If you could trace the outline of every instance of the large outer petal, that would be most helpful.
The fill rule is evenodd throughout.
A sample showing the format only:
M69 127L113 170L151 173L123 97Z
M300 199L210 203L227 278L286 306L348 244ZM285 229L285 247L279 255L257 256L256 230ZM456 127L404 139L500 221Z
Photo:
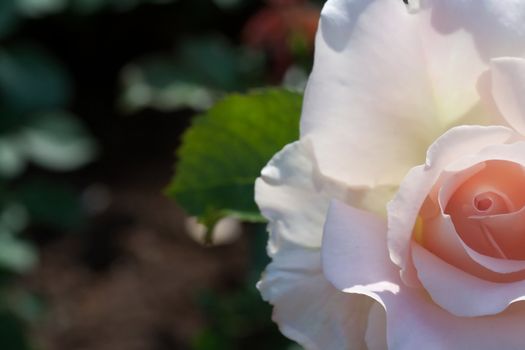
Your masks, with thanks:
M493 316L470 318L456 317L442 309L418 289L406 287L400 280L395 266L390 262L386 242L386 224L379 218L339 203L335 203L330 208L323 241L323 268L327 277L336 287L349 293L363 293L374 297L384 308L386 312L387 341L389 350L441 350L445 349L456 350L470 349L485 350L503 349L510 350L524 349L525 339L522 323L525 311L520 305L515 305L498 315ZM377 317L377 310L373 309L370 317ZM366 248L368 254L361 253L359 247ZM387 265L380 266L379 261Z
M328 205L327 199L323 198L321 185L319 181L320 177L316 173L316 167L311 150L307 142L296 142L285 147L281 152L277 153L262 171L261 176L256 182L255 198L263 215L269 220L268 232L272 233L269 250L276 250L279 244L277 240L284 239L306 247L316 248L320 247L322 234L320 230L323 225ZM274 232L278 233L275 237Z
M420 0L423 8L428 7L432 9L432 25L438 31L444 34L460 30L467 31L473 38L479 51L487 62L492 58L502 56L522 56L525 48L525 3L520 0Z
M384 219L373 214L350 207L338 201L333 201L328 214L323 241L322 251L323 269L328 280L332 282L334 286L347 292L365 295L380 301L377 293L384 292L395 294L399 291L399 285L393 281L397 281L398 270L384 253L382 247L386 246L386 223Z
M363 296L346 294L336 289L323 275L321 266L320 253L318 249L309 249L287 242L274 257L258 285L264 299L274 305L273 319L278 325L283 334L299 343L308 350L347 349L366 349L364 338L368 321L368 314L373 301Z
M388 348L386 334L386 316L384 308L378 303L374 303L371 308L368 319L368 324L366 332L366 338L365 338L368 350L384 350Z
M428 10L411 16L401 1L389 0L329 0L323 10L316 46L315 65L306 91L300 135L312 138L321 170L325 174L351 185L398 184L409 169L424 160L424 150L440 134L452 125L459 122L479 101L476 85L478 78L487 67L481 60L470 36L464 30L445 35L437 33L430 23ZM479 114L478 123L483 119Z
M347 196L345 191L336 184L327 182L317 173L314 159L307 143L301 141L287 146L271 160L256 183L256 200L262 212L271 221L268 227L271 236L268 249L273 261L268 267L258 285L264 299L274 305L273 319L277 322L283 334L296 341L308 349L316 350L335 349L365 349L365 336L371 300L362 296L345 294L334 288L325 278L322 272L320 257L320 246L329 198L333 195L343 199Z

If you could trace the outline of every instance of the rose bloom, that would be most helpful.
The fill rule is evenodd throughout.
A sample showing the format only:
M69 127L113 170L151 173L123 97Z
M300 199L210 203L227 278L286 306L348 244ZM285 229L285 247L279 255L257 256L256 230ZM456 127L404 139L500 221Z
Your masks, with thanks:
M305 94L300 140L285 147L263 170L256 184L256 200L269 224L268 252L273 260L257 285L265 299L274 305L273 318L284 334L309 349L327 350L336 349L525 349L525 226L525 59L525 0L423 0L406 5L400 0L328 0L323 10L317 36L314 68Z

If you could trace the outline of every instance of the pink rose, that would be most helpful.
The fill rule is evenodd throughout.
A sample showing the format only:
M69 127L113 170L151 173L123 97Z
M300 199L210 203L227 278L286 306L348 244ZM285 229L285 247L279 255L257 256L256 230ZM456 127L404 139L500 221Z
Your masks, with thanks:
M272 159L256 182L256 200L269 222L270 241L267 249L273 260L258 285L264 299L274 304L274 319L284 334L309 349L411 349L524 349L525 294L525 58L525 2L506 0L424 0L409 3L409 11L401 0L328 0L323 10L316 45L315 65L305 95L300 140L286 147Z

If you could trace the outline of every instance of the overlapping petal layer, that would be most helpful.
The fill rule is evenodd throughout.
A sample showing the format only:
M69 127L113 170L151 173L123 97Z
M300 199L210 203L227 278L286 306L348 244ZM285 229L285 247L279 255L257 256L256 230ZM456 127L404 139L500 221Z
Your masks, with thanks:
M388 350L407 350L428 349L432 350L451 349L457 350L474 348L484 350L492 350L503 347L507 349L521 349L525 341L525 335L521 329L520 321L525 315L525 309L520 305L516 305L495 316L479 317L467 319L455 316L435 304L421 289L408 287L400 280L396 265L390 262L386 242L386 223L379 217L375 217L351 207L336 202L329 209L329 222L326 227L322 254L324 270L328 279L338 288L347 292L369 295L378 301L385 308ZM442 288L448 288L446 283ZM367 254L362 253L365 248Z
M297 142L288 146L275 156L262 173L262 177L256 182L256 199L264 215L270 220L269 229L271 237L268 248L273 261L269 266L258 285L264 299L275 305L273 317L284 334L309 349L366 349L365 340L365 332L368 322L368 314L372 301L363 296L344 294L327 281L322 272L320 256L320 248L326 213L331 195L343 199L349 195L335 184L325 181L316 171L315 161L307 143Z

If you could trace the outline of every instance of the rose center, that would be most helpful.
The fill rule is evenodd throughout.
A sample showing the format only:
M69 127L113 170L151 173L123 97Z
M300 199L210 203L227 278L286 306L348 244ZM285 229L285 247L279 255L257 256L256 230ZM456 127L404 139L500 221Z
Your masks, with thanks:
M473 206L475 210L481 215L491 215L509 212L509 204L508 206L509 199L502 195L491 191L487 191L479 194L474 197L473 202Z
M482 212L488 211L491 207L492 207L493 203L492 199L488 197L484 198L479 198L479 196L475 198L475 205L476 209Z
M450 216L457 232L464 242L474 249L483 254L499 258L518 259L525 259L525 170L520 164L506 161L493 160L484 162L479 170L460 183L456 182L462 178L461 174L455 175L447 181L455 190L448 201L444 205L444 212Z

